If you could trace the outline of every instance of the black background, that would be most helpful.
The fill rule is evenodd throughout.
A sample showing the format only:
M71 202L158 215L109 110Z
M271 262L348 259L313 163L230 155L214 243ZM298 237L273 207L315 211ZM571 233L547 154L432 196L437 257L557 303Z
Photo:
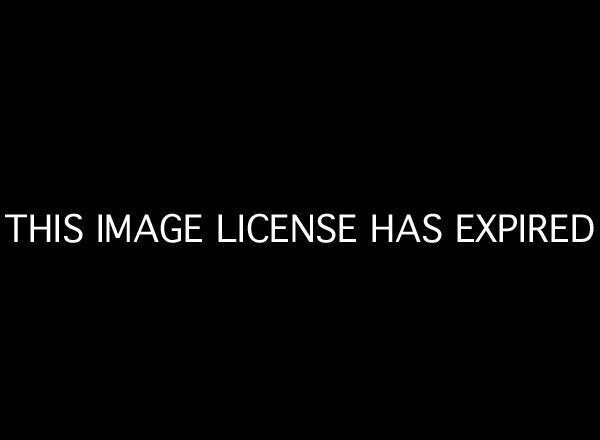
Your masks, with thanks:
M201 213L213 221L217 212L317 213L355 212L361 216L361 244L345 246L184 247L13 246L3 224L3 326L11 415L45 414L44 423L63 427L78 421L105 428L115 421L134 421L134 426L174 430L187 421L203 426L207 419L227 430L284 427L286 433L328 421L331 430L403 428L407 419L427 430L485 427L489 430L507 429L528 419L538 429L579 426L589 412L586 400L594 390L593 342L597 335L594 269L597 263L597 237L586 245L456 245L453 218L458 213L585 213L597 220L594 159L597 88L590 27L579 17L544 18L540 15L451 11L310 14L237 10L218 15L208 11L173 15L120 14L100 19L100 12L59 21L29 11L7 34L3 63L3 109L2 212L81 213L90 216L98 212ZM446 219L441 245L375 247L368 243L369 214L438 212Z

